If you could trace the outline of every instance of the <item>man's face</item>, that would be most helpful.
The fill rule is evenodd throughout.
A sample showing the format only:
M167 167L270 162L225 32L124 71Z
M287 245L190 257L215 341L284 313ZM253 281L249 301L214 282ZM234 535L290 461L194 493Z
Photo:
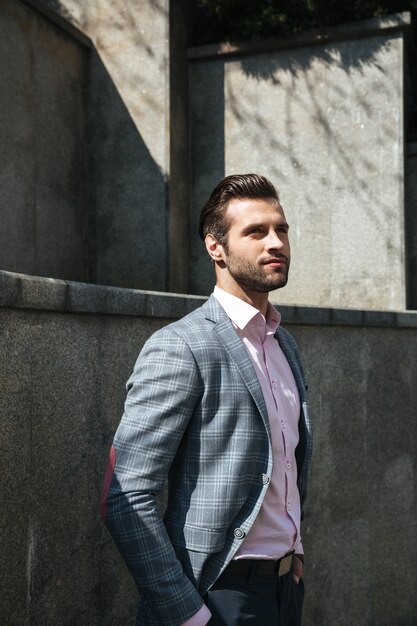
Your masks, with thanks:
M278 201L273 198L264 199L254 199L234 200L230 202L227 211L230 222L230 226L227 236L227 243L223 248L223 261L232 279L246 291L264 293L286 286L290 261L290 248L288 234L288 227L283 210Z

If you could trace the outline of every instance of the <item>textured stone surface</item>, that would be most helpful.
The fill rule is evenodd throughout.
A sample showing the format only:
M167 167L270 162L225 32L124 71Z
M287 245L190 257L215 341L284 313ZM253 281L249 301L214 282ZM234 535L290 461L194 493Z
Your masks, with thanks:
M0 268L9 270L77 280L87 280L87 263L84 237L86 224L85 169L84 139L86 119L84 105L88 48L20 1L3 0L1 9L0 30L0 98L2 105L2 114L0 118L0 210L2 225L0 232Z
M130 287L167 290L169 269L168 251L169 83L168 0L133 4L127 0L91 2L46 2L46 13L41 3L3 0L0 24L0 95L2 103L0 126L0 210L4 226L0 234L0 268L11 271ZM174 256L170 274L175 275L176 260ZM69 20L85 34L78 33Z
M94 282L128 287L168 290L168 209L169 199L167 191L169 164L169 40L168 0L162 0L133 3L128 0L92 0L81 3L77 0L47 0L47 4L89 36L94 45L89 72L87 149L89 157L89 259L90 279Z
M73 313L94 313L108 315L123 315L159 318L176 318L181 317L194 310L207 299L203 296L189 296L151 291L127 289L17 274L0 270L0 307L5 307L49 310ZM283 305L278 307L289 324L297 324L392 327L407 328L417 327L417 317L414 312L402 311L383 311L287 306Z
M99 55L95 52L92 56L89 110L89 126L88 147L90 158L90 259L91 279L96 283L162 290L166 289L167 263L167 218L165 173L151 156L151 147L144 142L132 115L123 99L116 77L112 77ZM141 76L130 76L131 86L139 99ZM155 143L158 144L159 130L166 125L165 118L159 120L158 130L155 134ZM147 61L142 58L141 69L147 66Z
M0 280L0 368L0 470L3 504L0 515L2 624L6 626L57 624L102 624L120 626L133 623L137 593L107 533L98 519L98 501L109 446L122 411L125 383L141 346L150 334L181 312L194 307L200 299L159 294L146 314L134 315L134 306L148 294L138 291L82 285L78 300L61 301L63 285L71 292L78 284L16 276L2 272ZM387 313L282 307L284 325L296 336L304 357L315 430L315 449L310 496L303 531L306 559L306 625L311 626L389 626L413 623L417 612L417 580L411 574L417 567L416 473L417 349L417 313ZM105 292L116 296L120 312L125 303L125 314L117 314ZM50 310L39 308L40 293Z
M1 585L2 621L5 625L84 624L127 624L135 611L136 599L133 586L98 517L98 502L109 444L123 407L124 385L145 337L164 322L159 321L112 317L90 316L0 309L0 422L1 469L3 505L0 517L2 552Z
M417 613L415 579L404 590L404 579L410 579L408 572L416 567L417 527L415 516L416 488L416 421L417 399L414 389L416 378L417 336L415 330L333 327L299 327L292 329L302 347L310 379L310 394L315 426L315 449L310 500L304 528L304 541L307 554L306 575L310 592L307 596L306 613L308 624L362 625L413 624Z
M29 276L7 272L0 270L0 306L9 307L52 310L64 312L93 313L112 315L127 315L157 317L182 317L202 304L206 298L199 296L186 296L149 291L127 289L39 277Z
M361 39L347 40L339 32L337 40L306 45L287 43L286 49L228 54L202 51L200 60L196 51L190 67L190 94L192 153L192 212L194 224L202 204L221 175L254 171L268 175L277 186L289 221L293 256L290 281L285 289L275 295L279 303L362 308L404 309L406 304L406 279L404 231L403 42L402 30L385 32L382 28ZM206 293L213 279L209 261L195 237L191 284L193 293ZM224 115L220 110L224 101Z

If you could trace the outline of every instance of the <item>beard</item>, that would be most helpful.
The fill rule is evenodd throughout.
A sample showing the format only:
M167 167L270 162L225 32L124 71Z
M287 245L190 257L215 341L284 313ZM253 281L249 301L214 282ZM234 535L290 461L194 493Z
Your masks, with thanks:
M228 254L225 263L229 273L236 282L243 288L254 292L263 293L269 292L283 287L287 284L290 259L284 255L275 255L280 259L284 261L284 267L276 268L272 270L268 270L268 265L259 261L255 262L250 261L237 255Z

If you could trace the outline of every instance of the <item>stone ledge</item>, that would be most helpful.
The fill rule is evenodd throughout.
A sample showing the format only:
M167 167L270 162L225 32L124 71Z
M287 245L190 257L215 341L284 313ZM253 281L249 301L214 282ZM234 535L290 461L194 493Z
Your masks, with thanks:
M19 0L24 4L28 6L36 12L42 15L46 19L88 48L92 48L93 46L91 39L72 23L51 8L41 0Z
M54 311L66 313L78 313L135 316L167 318L179 318L190 312L202 304L206 298L201 296L190 296L106 286L86 283L19 274L0 270L0 309L5 307Z
M305 46L318 45L325 43L332 43L349 39L357 39L379 35L394 31L400 32L405 31L411 36L411 15L408 11L380 18L376 18L325 28L316 29L296 35L291 35L267 38L260 40L244 41L236 43L227 42L195 47L188 49L188 61L198 61L204 59L234 56L242 56L283 49L288 49Z
M207 299L203 296L183 295L115 287L33 276L4 271L0 271L0 308L30 309L68 313L115 315L177 319L194 310ZM293 306L278 306L285 323L305 325L385 327L417 328L417 311L383 311Z

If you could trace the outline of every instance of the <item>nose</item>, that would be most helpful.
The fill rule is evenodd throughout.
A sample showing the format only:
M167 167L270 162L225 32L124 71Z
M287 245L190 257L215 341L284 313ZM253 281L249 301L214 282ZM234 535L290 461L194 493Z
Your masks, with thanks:
M269 250L273 249L278 250L282 249L284 245L284 243L280 236L280 234L275 231L276 230L271 229L268 235L266 242L267 249Z

